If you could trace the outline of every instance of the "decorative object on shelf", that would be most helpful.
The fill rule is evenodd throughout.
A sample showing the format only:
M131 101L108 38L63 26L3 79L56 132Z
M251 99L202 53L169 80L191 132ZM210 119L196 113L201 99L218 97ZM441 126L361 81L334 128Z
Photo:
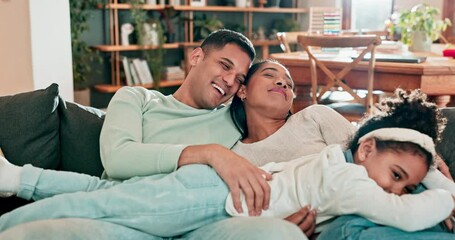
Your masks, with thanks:
M397 26L401 34L401 41L409 46L409 51L430 51L431 43L439 38L442 31L446 30L448 26L451 26L451 21L447 17L443 20L435 20L434 18L440 14L439 9L429 5L430 4L418 4L410 10L401 11Z
M70 7L71 35L72 54L73 74L73 85L75 92L75 100L83 103L88 106L90 105L90 99L87 76L92 70L91 64L94 62L101 62L102 60L100 56L89 48L86 42L82 41L82 34L87 31L89 26L87 22L91 15L91 10L95 8L100 2L100 0L85 0L87 1L69 0ZM78 97L79 96L78 91L84 91L85 100L79 100Z
M159 46L159 39L157 29L157 23L155 22L151 23L147 23L147 22L143 24L144 31L144 35L142 41L142 42L144 45L148 45L155 46L153 47Z
M266 38L265 31L263 26L259 26L257 30L253 35L253 39L256 40L266 40Z
M199 7L206 6L206 0L190 0L190 6L195 6Z
M152 5L157 5L157 0L147 0L146 3Z
M258 7L262 8L267 4L267 0L258 0Z
M250 0L235 0L235 3L236 7L240 7L244 8L245 7L249 7L250 5Z
M224 27L224 24L218 19L214 16L208 17L205 14L201 16L195 16L193 21L194 27L194 41L197 41L205 39L210 33L216 30L220 29Z
M130 45L129 38L129 36L133 33L134 29L133 25L129 23L125 23L121 25L121 45L126 46Z

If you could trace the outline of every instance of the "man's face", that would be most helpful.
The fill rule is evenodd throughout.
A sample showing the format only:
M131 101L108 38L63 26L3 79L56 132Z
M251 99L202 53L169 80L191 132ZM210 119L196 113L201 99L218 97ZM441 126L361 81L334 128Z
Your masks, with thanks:
M184 99L179 99L183 102L195 108L204 109L212 109L229 100L236 92L245 78L251 63L249 56L236 45L232 44L227 44L223 49L213 49L206 54L199 48L193 51L191 58L192 67L185 81L190 81L189 95Z

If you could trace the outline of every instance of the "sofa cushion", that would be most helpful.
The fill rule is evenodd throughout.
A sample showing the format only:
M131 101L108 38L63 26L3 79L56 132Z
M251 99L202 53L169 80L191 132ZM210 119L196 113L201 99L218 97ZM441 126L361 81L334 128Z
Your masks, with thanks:
M446 108L442 109L442 112L447 119L447 125L443 133L443 138L441 143L436 146L437 151L442 157L450 169L451 175L455 178L455 108Z
M60 159L59 126L59 117L57 111L59 90L57 84L52 84L48 88L9 96L0 97L0 147L8 160L12 163L21 166L25 164L30 163L38 167L54 169L59 165Z
M61 170L70 171L88 174L96 176L101 176L103 169L100 158L99 137L104 118L105 113L98 109L64 101L61 98L58 110L60 117L61 157Z

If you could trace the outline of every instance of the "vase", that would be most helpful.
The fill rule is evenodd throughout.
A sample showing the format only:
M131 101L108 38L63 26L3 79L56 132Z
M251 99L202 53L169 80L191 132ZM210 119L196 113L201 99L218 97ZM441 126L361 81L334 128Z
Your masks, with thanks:
M413 52L427 52L431 51L431 48L432 42L430 38L425 32L421 31L416 31L411 33L411 43L409 47L409 50Z

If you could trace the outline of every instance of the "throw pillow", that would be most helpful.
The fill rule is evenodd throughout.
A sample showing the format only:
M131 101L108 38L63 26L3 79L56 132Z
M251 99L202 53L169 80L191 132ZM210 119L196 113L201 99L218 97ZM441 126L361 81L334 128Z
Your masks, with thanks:
M0 147L6 157L11 163L21 166L25 164L30 163L38 167L54 169L59 165L60 159L59 126L59 117L57 111L59 90L57 84L52 84L48 88L9 96L0 97Z
M61 143L61 170L77 172L97 176L101 176L104 169L101 162L100 157L99 137L104 118L105 113L98 109L60 100L59 108L61 125L60 129Z

